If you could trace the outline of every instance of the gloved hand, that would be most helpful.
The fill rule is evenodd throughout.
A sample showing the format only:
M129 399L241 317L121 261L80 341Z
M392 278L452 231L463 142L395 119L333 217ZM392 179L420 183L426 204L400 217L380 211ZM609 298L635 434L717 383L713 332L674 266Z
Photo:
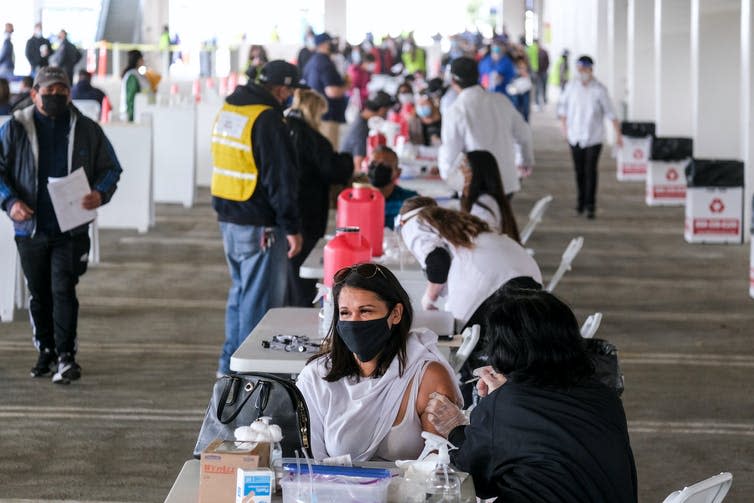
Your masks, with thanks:
M468 420L462 410L454 403L445 396L436 392L430 393L430 399L425 409L424 414L440 435L447 438L449 434L455 427L468 424Z
M476 386L479 396L484 397L501 386L507 381L504 375L495 371L492 366L485 366L474 369L472 374L480 378Z
M438 308L435 304L433 300L431 300L427 291L426 290L421 300L421 304L423 309L426 310L438 310Z

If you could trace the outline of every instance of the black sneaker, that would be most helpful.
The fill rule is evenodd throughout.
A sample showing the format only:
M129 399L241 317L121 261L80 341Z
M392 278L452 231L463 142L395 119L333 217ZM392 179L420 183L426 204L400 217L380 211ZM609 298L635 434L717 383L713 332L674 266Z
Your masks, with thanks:
M52 349L40 349L37 362L30 372L31 377L41 377L50 373L57 359L56 351Z
M52 382L60 384L70 384L71 381L79 379L81 375L81 368L75 361L73 354L65 353L60 356L58 360L58 365L57 372L52 377Z
M589 210L587 213L587 218L590 219L595 219L596 215L594 210Z

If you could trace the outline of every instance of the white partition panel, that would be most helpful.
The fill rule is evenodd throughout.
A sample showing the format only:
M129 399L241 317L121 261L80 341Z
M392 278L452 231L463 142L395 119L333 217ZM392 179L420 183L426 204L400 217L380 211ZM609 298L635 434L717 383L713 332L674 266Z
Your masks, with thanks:
M152 128L149 119L137 124L115 122L103 125L103 129L113 146L123 170L117 189L111 201L98 210L98 224L100 228L135 229L144 234L153 222L154 206L152 183Z
M192 105L169 106L151 105L143 107L142 113L152 115L153 135L153 174L154 200L158 203L179 203L188 208L193 206L196 182L196 156L195 152L196 130L196 107Z
M14 240L14 234L12 222L6 215L0 215L0 264L3 264L0 268L0 321L5 322L13 321L17 281L16 280L17 269L19 266L17 252Z
M222 101L218 101L212 102L204 102L197 104L196 109L197 116L196 119L196 180L197 186L204 187L209 187L211 182L212 167L211 148L211 134L214 121L216 116L222 105Z

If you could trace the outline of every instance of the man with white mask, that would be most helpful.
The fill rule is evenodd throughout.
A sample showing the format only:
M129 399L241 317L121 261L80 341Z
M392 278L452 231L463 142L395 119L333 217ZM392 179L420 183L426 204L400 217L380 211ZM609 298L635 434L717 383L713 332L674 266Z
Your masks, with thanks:
M531 171L534 161L531 129L514 107L508 98L499 93L489 93L478 84L479 74L476 62L472 58L460 57L451 62L451 88L459 94L443 118L441 134L442 142L438 157L438 163L441 177L448 182L455 191L461 192L464 186L457 184L464 178L452 172L458 169L454 163L460 153L475 150L487 150L493 154L499 167L506 193L509 198L520 189L519 170ZM520 145L522 160L521 166L516 166L515 144Z
M7 22L5 25L4 39L0 51L0 77L5 78L9 80L13 78L14 72L14 51L11 39L14 29L13 24Z
M604 120L609 118L615 130L615 145L622 146L620 124L605 86L593 77L593 59L588 56L581 56L577 61L578 79L569 81L560 97L557 110L561 123L561 133L570 146L575 169L578 195L576 210L580 216L586 210L587 218L594 219L596 208L596 193L598 177L598 162L604 138Z
M50 41L43 37L42 23L35 23L33 36L27 40L25 51L25 55L29 63L32 70L32 74L35 75L39 68L49 65L49 57L52 52Z

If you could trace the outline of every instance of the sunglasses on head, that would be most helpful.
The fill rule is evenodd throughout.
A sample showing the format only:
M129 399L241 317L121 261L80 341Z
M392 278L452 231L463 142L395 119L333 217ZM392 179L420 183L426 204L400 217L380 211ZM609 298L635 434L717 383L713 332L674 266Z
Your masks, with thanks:
M334 284L339 284L345 281L348 276L353 272L355 272L365 279L372 279L378 272L384 279L388 279L378 264L371 263L362 263L340 269L333 275Z

